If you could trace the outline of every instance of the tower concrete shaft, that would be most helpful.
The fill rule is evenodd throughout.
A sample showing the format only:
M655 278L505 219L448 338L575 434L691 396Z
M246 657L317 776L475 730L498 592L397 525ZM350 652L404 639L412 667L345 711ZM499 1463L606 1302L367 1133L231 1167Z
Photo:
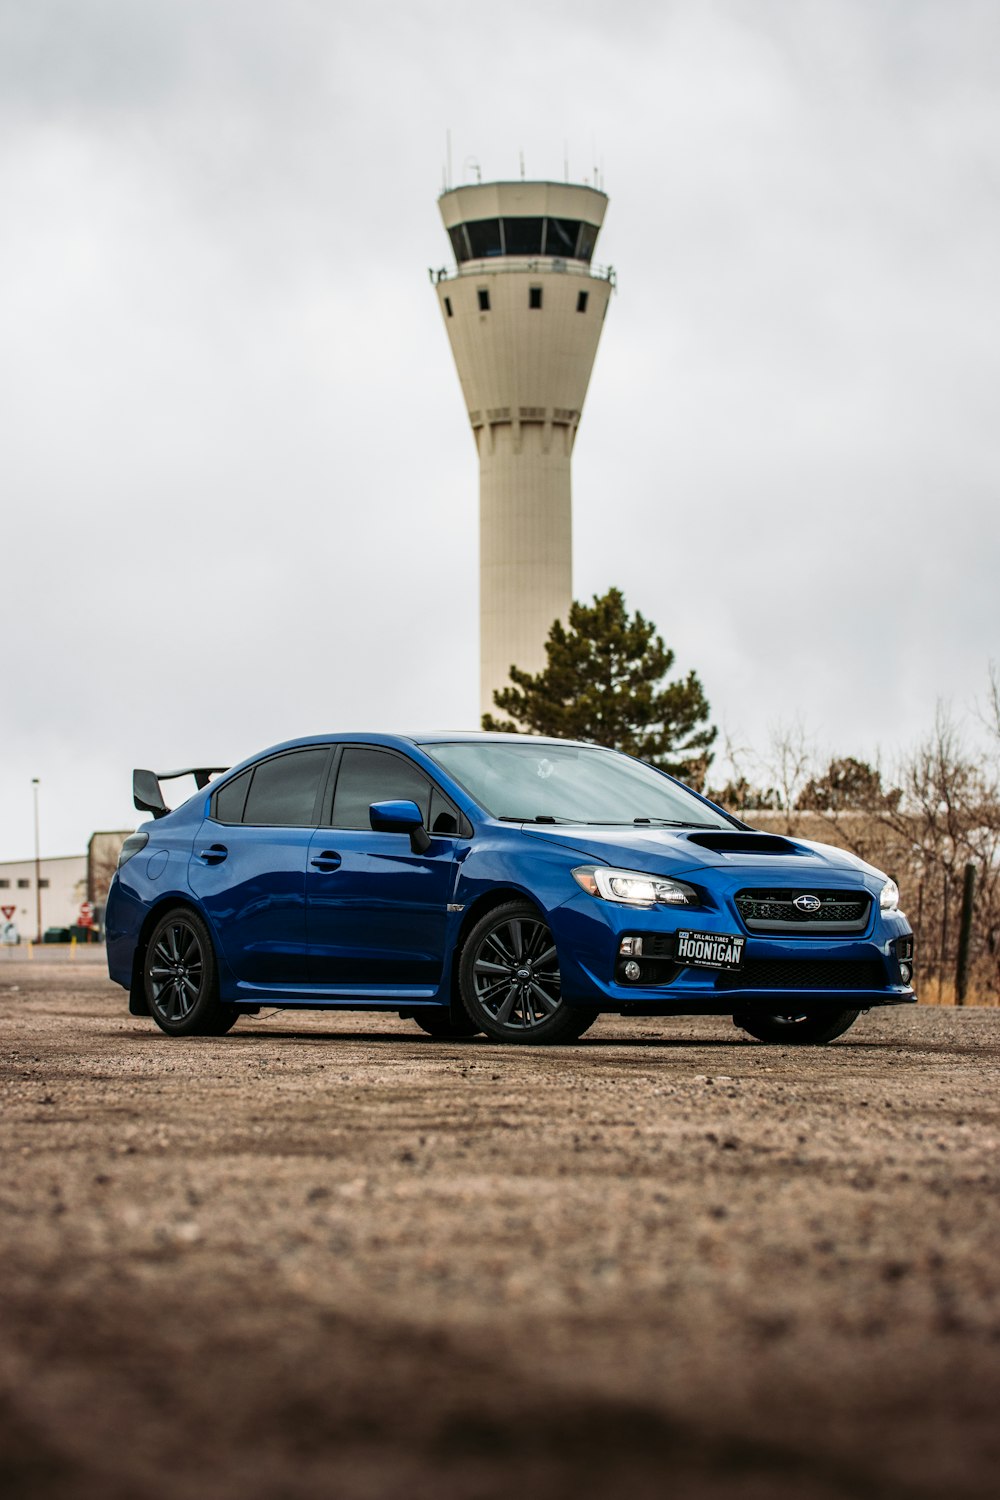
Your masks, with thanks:
M493 691L508 685L511 665L536 674L546 666L545 642L554 619L565 619L572 600L571 455L614 278L613 272L590 264L607 203L605 194L589 187L540 182L476 184L444 192L438 203L457 261L456 273L435 273L437 293L456 364L480 463L480 712L494 711Z

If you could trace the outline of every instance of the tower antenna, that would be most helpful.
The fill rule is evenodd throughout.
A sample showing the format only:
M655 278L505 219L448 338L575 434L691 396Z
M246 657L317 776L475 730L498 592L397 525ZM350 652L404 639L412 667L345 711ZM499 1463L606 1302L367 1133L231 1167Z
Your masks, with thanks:
M446 189L450 190L452 183L452 149L451 132L450 127L446 129Z

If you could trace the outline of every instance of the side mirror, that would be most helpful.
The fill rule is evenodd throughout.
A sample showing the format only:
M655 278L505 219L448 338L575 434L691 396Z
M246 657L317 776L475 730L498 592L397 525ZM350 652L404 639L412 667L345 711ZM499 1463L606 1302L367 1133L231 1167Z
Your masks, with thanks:
M409 833L411 848L414 853L423 854L430 848L431 840L424 826L422 815L415 802L408 800L378 802L370 805L369 812L370 825L374 831L394 833Z

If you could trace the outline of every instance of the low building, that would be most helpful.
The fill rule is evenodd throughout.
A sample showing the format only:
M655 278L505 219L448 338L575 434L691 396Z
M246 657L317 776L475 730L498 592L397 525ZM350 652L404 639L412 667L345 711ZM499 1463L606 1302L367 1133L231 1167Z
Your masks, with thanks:
M40 860L36 874L36 862L32 859L0 863L0 943L9 944L34 940L49 928L70 928L80 922L82 910L88 899L87 855L81 854Z
M0 862L0 944L9 945L36 940L48 930L92 929L103 935L103 913L109 885L116 866L121 846L132 830L95 832L91 837L86 854L47 858L38 861L37 884L35 859Z

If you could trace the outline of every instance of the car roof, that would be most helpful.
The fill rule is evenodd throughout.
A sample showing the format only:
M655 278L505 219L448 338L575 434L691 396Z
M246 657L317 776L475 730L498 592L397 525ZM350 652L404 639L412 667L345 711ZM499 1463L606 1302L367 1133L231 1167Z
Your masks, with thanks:
M461 742L484 743L526 743L572 745L582 745L586 743L550 736L538 736L509 733L464 730L448 731L441 730L407 734L378 731L355 731L343 732L333 731L323 734L303 736L273 745L248 758L256 761L261 755L299 747L332 743L362 743L399 748ZM587 748L606 748L587 744Z

